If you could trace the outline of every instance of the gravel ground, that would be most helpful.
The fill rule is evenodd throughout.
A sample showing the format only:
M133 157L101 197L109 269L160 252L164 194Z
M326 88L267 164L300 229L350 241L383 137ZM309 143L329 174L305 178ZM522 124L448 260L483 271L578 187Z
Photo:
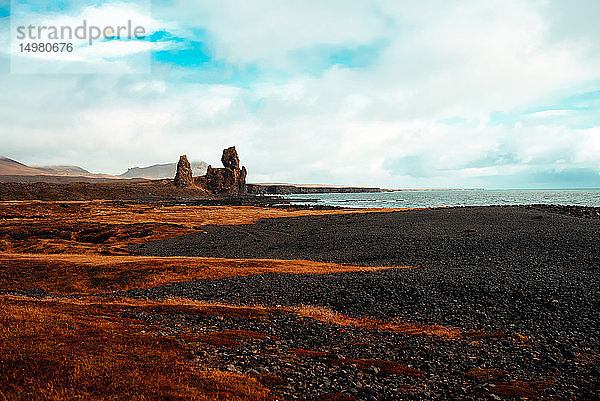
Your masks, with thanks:
M210 337L195 343L195 353L204 368L226 370L250 375L266 381L276 394L284 399L318 400L330 394L343 394L349 397L340 400L370 400L469 399L497 400L502 393L495 387L496 383L523 379L542 380L556 376L555 372L531 361L532 355L539 355L538 350L525 347L515 338L473 338L463 338L448 340L432 337L407 336L388 331L370 330L339 326L301 317L289 312L273 311L259 320L228 316L199 316L183 314L131 314L126 317L150 321L161 326L163 335L182 338L190 344L196 335ZM580 384L563 382L535 391L541 397L576 395ZM495 370L491 377L474 377L468 373L477 368ZM260 334L266 338L251 338L247 335L237 336L231 329ZM220 344L223 339L232 339L241 344L233 345ZM399 366L402 371L392 371Z
M352 316L371 316L385 319L400 318L412 321L448 325L467 330L502 331L512 338L527 338L527 346L490 346L483 356L471 360L471 367L491 366L516 374L522 380L552 379L557 383L553 390L558 398L598 399L599 395L600 289L600 220L597 208L529 207L484 207L419 210L389 213L324 216L262 220L253 225L208 227L205 233L145 244L135 249L146 255L171 256L176 255L245 258L305 259L382 266L412 265L424 268L324 275L299 275L277 274L190 282L119 294L129 296L156 298L172 296L246 304L251 303L293 305L303 304L322 305ZM445 398L474 398L481 389L450 384L456 372L451 361L469 354L471 345L457 340L453 349L436 345L434 357L423 356L412 365L428 371L426 361L435 360L442 373L437 382ZM431 347L425 339L410 339L408 348L418 353ZM312 338L320 334L301 331L297 335ZM386 393L375 391L375 399L387 399ZM423 391L418 397L429 398Z

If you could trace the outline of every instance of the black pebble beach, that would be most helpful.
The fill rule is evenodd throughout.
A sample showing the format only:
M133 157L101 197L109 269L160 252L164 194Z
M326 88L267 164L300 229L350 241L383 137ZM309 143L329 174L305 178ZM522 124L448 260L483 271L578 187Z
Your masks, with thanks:
M405 339L406 347L416 347L412 357L395 354L398 361L430 373L429 392L416 393L407 398L498 398L486 383L452 382L456 372L474 368L502 368L514 380L550 380L554 385L535 397L551 399L597 399L600 383L598 368L600 349L600 209L550 206L511 206L507 207L473 207L275 219L265 219L251 225L205 227L206 232L135 246L134 250L144 255L167 256L203 256L233 258L301 259L375 266L413 266L419 268L317 275L273 274L215 280L201 280L124 293L118 295L151 298L179 297L242 304L283 305L320 305L350 316L384 319L401 319L412 322L456 327L464 331L474 330L490 333L502 332L509 338L527 338L527 346L508 346L505 340L486 344L486 351L472 356L472 343L462 340L431 350L431 344L426 340ZM368 399L387 399L391 397L385 390L364 393L361 386L354 395ZM311 398L319 392L299 390L286 395ZM321 326L315 328L314 336L323 335ZM331 342L344 342L334 336ZM418 349L430 350L422 355Z

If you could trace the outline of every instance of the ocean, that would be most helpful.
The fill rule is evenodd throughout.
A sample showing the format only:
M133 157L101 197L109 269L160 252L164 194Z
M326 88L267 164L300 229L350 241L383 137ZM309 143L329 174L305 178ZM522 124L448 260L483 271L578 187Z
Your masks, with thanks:
M298 200L295 204L330 206L336 206L348 208L417 208L467 206L510 205L539 204L575 205L600 207L600 189L520 190L409 190L374 193L334 193L290 195L284 197Z

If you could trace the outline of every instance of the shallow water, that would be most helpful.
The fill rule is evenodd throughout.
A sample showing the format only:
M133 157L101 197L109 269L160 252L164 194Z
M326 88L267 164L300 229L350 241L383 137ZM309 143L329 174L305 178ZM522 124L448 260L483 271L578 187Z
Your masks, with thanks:
M573 190L418 190L372 193L337 193L298 195L286 195L286 198L297 199L310 199L310 201L297 203L301 204L335 206L353 208L415 208L461 206L515 205L524 204L547 204L593 206L600 207L600 189L577 189Z

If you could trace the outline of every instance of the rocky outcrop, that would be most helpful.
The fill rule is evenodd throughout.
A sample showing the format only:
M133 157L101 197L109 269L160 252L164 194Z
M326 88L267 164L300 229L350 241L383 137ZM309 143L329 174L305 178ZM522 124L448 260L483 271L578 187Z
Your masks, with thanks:
M240 163L238 155L235 147L231 147L223 150L221 159L223 166L227 169L236 170L240 170Z
M185 187L192 186L194 183L191 165L190 164L186 156L187 155L181 155L179 161L177 165L177 170L176 175L174 181L175 186L180 187Z
M215 168L208 166L206 175L195 178L195 184L208 190L209 192L217 194L246 194L246 178L247 172L245 167L240 167L240 161L235 147L231 147L224 150L221 160L225 168Z
M186 156L181 156L177 168L174 184L179 187L195 186L214 194L222 194L237 195L246 193L246 179L247 171L245 167L240 167L240 161L235 147L231 147L224 150L221 160L224 166L223 168L214 168L209 165L205 175L196 177L192 177L192 170Z

